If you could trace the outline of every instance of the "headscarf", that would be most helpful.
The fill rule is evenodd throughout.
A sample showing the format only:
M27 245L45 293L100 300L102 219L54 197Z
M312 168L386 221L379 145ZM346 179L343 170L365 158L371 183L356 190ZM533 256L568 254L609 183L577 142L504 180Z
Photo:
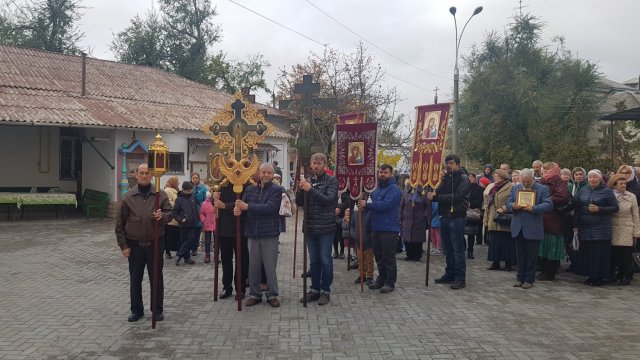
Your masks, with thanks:
M593 169L588 172L587 177L593 174L597 176L600 180L601 184L603 181L603 175L601 171L597 169Z
M628 168L626 169L630 170L631 174L626 177L627 182L630 182L636 179L636 175L635 171L631 166L627 165L623 165L618 169L618 173L620 173L624 168Z
M545 171L543 177L543 178L545 181L549 181L552 177L561 175L560 174L560 168L558 164L554 162L553 161L551 168Z
M510 180L508 174L505 170L499 169L497 170L496 170L495 174L499 176L502 180L500 183L495 183L494 181L494 185L491 189L489 193L489 202L488 204L489 206L493 204L495 200L495 197L498 191L503 187L509 183L510 183Z
M410 187L408 189L409 196L409 200L415 203L420 203L424 202L424 197L422 196L423 190L422 192L422 187L419 185L414 189Z

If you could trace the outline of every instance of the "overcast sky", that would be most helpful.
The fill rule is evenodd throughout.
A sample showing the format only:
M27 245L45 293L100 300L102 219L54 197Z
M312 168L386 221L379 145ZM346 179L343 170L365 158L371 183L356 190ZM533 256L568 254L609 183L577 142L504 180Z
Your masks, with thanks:
M360 39L314 7L312 3L375 45L403 60L397 60L370 44L364 43L388 74L385 81L388 86L397 86L404 99L399 109L414 118L414 106L433 103L434 88L439 87L439 103L452 99L452 77L455 58L455 36L453 19L448 10L450 6L456 6L459 26L463 25L477 5L485 9L470 22L462 38L460 54L467 54L473 44L481 42L487 32L496 31L501 34L519 8L519 0L312 0L233 0L248 8L295 30L319 42L350 53ZM640 50L636 44L637 17L640 12L640 1L636 0L532 0L523 2L523 11L531 13L545 22L543 38L547 44L554 35L565 35L567 48L580 57L598 63L602 73L612 80L623 82L640 74ZM214 20L223 30L222 41L214 45L214 51L220 49L228 54L228 58L242 60L249 54L262 53L272 65L267 72L267 83L272 87L280 68L303 62L311 51L321 53L323 46L268 21L228 0L213 1L219 14ZM93 57L105 59L114 59L109 47L113 35L128 26L130 18L138 14L144 15L154 4L154 0L85 0L86 9L79 28L86 34L81 45L91 47ZM258 94L258 101L265 103L271 100L265 94ZM461 75L466 71L461 61Z

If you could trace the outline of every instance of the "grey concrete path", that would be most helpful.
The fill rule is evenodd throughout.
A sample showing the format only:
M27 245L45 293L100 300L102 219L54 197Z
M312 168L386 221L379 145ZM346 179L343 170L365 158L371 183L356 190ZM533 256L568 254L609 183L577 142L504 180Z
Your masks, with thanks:
M200 254L197 265L176 267L172 262L165 265L165 321L152 331L149 309L144 319L134 324L126 322L129 311L127 264L116 245L112 221L69 219L33 221L0 222L0 359L106 359L129 358L290 359L640 359L640 278L628 287L611 286L598 288L581 285L581 277L564 273L553 283L537 283L531 291L513 288L515 273L486 271L486 247L478 245L475 260L469 261L467 289L456 291L434 284L424 287L424 263L406 262L400 259L397 291L386 295L365 289L363 294L353 282L357 272L346 272L346 260L336 260L334 288L330 304L323 307L312 304L305 310L298 301L301 294L301 279L291 277L293 232L283 234L278 270L282 307L275 310L264 303L237 313L233 300L212 301L213 265L204 265ZM443 257L433 257L431 280L443 271ZM145 283L145 305L148 306L148 288Z

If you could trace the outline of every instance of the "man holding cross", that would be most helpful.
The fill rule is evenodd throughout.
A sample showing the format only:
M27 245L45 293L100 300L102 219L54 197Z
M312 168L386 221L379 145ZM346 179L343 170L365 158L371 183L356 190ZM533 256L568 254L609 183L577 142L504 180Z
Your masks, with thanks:
M279 212L283 188L272 183L273 175L273 168L271 164L265 163L260 166L259 171L260 180L258 184L249 186L246 190L242 199L235 202L234 215L239 217L244 210L247 214L245 225L245 234L248 238L249 256L249 276L250 298L246 301L246 306L254 306L262 301L261 278L263 265L266 275L268 287L266 293L267 301L273 307L279 307L280 303L277 298L279 294L276 273L278 254L278 244L280 232L280 217Z

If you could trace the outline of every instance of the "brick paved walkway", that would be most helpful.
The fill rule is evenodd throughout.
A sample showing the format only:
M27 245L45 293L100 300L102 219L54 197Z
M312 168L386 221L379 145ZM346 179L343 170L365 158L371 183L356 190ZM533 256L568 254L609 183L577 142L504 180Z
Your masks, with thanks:
M579 277L563 273L554 283L539 283L531 290L513 289L514 273L486 271L486 246L477 246L476 259L470 262L467 289L453 292L444 286L424 286L424 263L408 263L399 259L399 278L396 291L387 295L367 290L363 294L352 282L357 272L346 272L346 260L336 260L334 288L330 305L323 307L312 304L305 310L298 301L301 291L301 279L291 277L292 231L283 236L278 272L283 307L275 309L263 304L237 312L235 302L229 299L213 303L212 298L213 265L203 265L199 254L197 265L176 267L168 262L165 271L165 321L152 331L149 309L144 319L132 325L126 321L129 312L127 264L116 246L112 221L69 219L45 221L0 222L0 359L72 358L83 359L149 358L284 359L638 359L640 348L639 279L632 286L595 288L582 285ZM443 270L442 256L433 258L431 279ZM149 303L145 287L145 306Z

